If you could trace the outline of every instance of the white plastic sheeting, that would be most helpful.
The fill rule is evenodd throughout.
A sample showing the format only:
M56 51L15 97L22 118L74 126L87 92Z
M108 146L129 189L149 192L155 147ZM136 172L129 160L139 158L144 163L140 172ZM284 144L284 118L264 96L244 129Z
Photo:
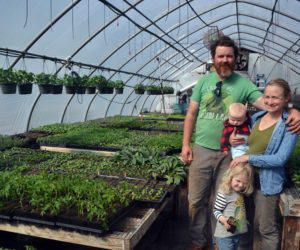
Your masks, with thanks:
M81 75L85 74L90 75L100 74L109 79L116 80L120 79L127 83L123 95L66 95L40 95L36 85L32 94L27 96L0 94L0 134L10 134L19 133L31 128L46 124L60 122L64 123L81 121L119 114L126 115L136 115L144 109L154 112L161 104L161 96L135 95L132 87L138 83L149 84L153 83L174 86L177 90L184 87L179 80L187 73L202 65L210 59L210 55L202 40L205 33L210 29L217 26L220 31L234 39L240 48L258 53L259 60L254 61L254 68L260 70L270 77L278 75L289 80L292 86L299 84L300 64L299 54L300 46L300 27L299 22L300 4L299 0L237 0L233 1L223 0L200 1L174 0L110 0L0 0L0 67L5 68L11 67L15 70L24 69L36 73L45 72L59 75L70 74L70 69ZM266 64L266 60L275 65ZM248 73L253 77L254 71ZM173 105L169 101L167 107ZM176 101L175 97L168 100ZM66 68L66 61L70 62Z

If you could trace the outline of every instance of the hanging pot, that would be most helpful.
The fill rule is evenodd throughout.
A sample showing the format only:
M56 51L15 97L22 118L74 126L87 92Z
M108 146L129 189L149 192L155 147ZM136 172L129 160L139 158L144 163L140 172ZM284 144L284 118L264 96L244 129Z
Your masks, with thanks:
M115 88L111 87L99 87L99 90L100 94L113 94L113 89Z
M76 87L74 86L65 86L66 94L75 94L76 92Z
M115 88L115 93L118 94L123 94L123 92L124 88Z
M40 93L43 94L51 94L52 92L52 85L50 84L40 84L38 85Z
M141 94L141 95L145 93L145 90L143 89L138 89L134 90L135 92L135 94Z
M96 90L96 87L86 87L86 94L95 94Z
M86 88L85 86L78 86L76 89L76 93L79 94L85 94Z
M147 94L150 95L157 95L161 94L161 92L156 90L147 90Z
M62 94L63 86L64 85L53 85L52 88L52 94Z
M27 83L25 84L20 84L16 86L18 86L18 90L19 94L23 95L26 94L31 94L32 92L32 88L33 84L31 83Z
M16 88L17 84L16 83L12 83L8 82L6 83L0 83L0 84L2 91L3 94L15 94L16 92Z

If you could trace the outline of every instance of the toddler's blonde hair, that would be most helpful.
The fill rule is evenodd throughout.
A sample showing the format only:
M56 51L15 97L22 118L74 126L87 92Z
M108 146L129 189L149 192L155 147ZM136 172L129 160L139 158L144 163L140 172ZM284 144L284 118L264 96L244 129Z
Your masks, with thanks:
M233 168L229 168L225 173L221 182L219 186L219 190L223 192L225 193L223 194L229 194L231 190L232 190L231 185L232 178L236 175L244 173L247 175L248 179L248 183L245 189L241 193L245 194L246 196L250 195L253 191L253 177L254 179L253 172L253 167L248 164L238 164L237 166Z

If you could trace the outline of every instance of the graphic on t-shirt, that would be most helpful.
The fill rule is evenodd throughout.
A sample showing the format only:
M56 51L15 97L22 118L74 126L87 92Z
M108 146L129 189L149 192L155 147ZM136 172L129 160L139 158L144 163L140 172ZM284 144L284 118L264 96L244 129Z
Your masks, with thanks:
M204 119L210 119L221 120L223 121L227 119L227 114L229 106L233 103L233 99L231 95L226 89L222 89L221 97L217 97L213 92L213 91L207 93L204 98L203 101L203 108L200 117Z

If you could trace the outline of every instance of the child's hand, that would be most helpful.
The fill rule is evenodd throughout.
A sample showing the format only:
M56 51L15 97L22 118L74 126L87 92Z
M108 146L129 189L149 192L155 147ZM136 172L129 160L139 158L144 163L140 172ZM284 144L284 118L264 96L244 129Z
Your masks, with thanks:
M229 219L224 216L221 216L219 220L225 227L227 230L230 229L231 226L227 223L228 220Z
M228 155L228 151L223 151L222 154L224 155Z

